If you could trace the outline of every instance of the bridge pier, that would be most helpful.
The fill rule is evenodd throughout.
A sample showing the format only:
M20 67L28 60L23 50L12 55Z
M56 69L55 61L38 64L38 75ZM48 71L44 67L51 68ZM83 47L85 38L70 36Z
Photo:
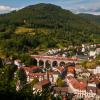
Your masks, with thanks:
M37 60L37 66L41 66L39 64L39 60Z
M44 63L43 67L46 68L46 61L45 60L43 61Z
M60 61L56 62L58 63L58 66L60 66Z

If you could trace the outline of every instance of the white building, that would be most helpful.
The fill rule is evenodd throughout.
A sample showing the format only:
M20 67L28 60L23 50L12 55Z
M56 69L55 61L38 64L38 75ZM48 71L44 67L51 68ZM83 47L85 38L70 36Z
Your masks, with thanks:
M89 54L90 58L91 56L94 57L96 56L96 51L90 51Z
M94 74L100 74L100 66L98 66L94 69L87 69L90 71Z
M100 48L96 48L96 54L99 55L100 53Z
M83 46L82 51L83 52L85 52L85 48Z
M85 90L79 90L74 94L76 94L78 98L94 98L96 96L96 92L95 94L91 89L89 92Z

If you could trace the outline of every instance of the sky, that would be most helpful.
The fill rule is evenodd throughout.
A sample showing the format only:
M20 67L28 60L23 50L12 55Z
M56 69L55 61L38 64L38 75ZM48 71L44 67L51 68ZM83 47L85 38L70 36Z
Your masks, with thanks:
M0 13L7 13L13 10L18 10L29 5L32 5L40 3L49 3L53 4L58 5L65 9L70 10L75 13L88 13L98 15L100 15L100 0L0 0Z

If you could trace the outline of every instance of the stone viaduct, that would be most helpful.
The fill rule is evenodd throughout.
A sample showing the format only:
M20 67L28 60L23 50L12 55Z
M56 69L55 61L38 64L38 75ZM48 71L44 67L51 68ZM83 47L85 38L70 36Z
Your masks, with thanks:
M70 62L72 63L75 62L73 63L77 63L81 60L77 58L72 58L60 57L56 56L58 57L54 56L47 56L35 55L31 55L31 56L37 64L35 65L40 66L45 66L43 67L48 66L53 67L54 66L58 66L65 65L65 64Z

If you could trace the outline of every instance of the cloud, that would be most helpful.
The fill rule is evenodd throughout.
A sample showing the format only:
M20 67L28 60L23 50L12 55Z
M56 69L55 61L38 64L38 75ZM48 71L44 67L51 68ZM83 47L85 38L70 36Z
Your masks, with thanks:
M61 0L64 2L60 2L59 5L61 5L63 8L68 9L75 13L88 13L98 15L99 14L100 16L100 0Z
M76 11L79 13L88 13L97 15L100 14L100 0L94 0L96 1L90 0L92 1L85 2L83 3L81 2L77 4L78 3L75 4L74 9Z
M9 6L0 5L0 12L1 14L10 12L14 10L18 10L20 8L13 8Z

